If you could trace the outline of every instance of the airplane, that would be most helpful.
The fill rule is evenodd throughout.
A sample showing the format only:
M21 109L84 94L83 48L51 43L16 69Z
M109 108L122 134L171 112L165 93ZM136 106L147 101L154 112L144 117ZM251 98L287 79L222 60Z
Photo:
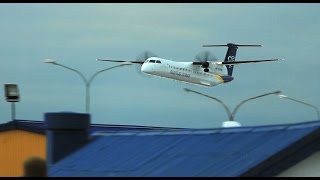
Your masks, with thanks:
M262 47L262 45L253 45L237 44L229 43L225 45L203 45L203 47L219 47L224 46L228 47L224 61L208 60L208 54L209 53L205 54L205 60L200 60L196 57L199 61L185 62L179 62L154 56L148 57L141 61L120 60L108 59L95 59L98 61L120 62L123 63L138 64L142 65L140 70L145 74L153 76L161 77L186 83L191 84L208 87L218 85L224 83L230 82L234 79L233 75L232 77L234 65L238 64L263 62L284 60L282 59L272 59L244 61L235 61L237 51L238 47Z

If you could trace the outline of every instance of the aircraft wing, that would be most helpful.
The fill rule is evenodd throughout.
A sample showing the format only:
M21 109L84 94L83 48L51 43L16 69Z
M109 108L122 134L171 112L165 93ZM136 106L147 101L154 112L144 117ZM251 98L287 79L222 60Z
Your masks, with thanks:
M218 64L235 64L250 63L264 62L271 61L276 61L285 60L283 59L268 59L264 60L258 60L244 61L229 61L217 62L214 63Z
M98 61L103 61L116 62L129 63L133 63L142 64L145 62L143 61L137 61L123 60L119 60L105 59L95 59Z

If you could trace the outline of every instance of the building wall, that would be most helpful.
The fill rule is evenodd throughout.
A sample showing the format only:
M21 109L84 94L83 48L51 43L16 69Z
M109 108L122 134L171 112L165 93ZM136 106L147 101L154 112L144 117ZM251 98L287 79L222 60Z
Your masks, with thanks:
M302 161L295 165L291 167L287 170L278 175L278 177L320 177L320 152L316 152Z
M9 176L23 176L23 162L27 159L32 156L36 156L40 157L44 159L46 158L46 136L41 134L20 130L11 130L7 131L0 132L0 177Z

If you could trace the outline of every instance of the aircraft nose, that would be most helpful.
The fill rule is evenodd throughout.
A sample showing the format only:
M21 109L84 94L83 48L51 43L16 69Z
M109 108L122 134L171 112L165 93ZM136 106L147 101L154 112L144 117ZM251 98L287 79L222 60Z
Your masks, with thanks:
M141 71L145 73L150 73L150 70L144 63L141 68Z
M145 68L146 70L144 63L141 67L141 71L144 72L145 72Z

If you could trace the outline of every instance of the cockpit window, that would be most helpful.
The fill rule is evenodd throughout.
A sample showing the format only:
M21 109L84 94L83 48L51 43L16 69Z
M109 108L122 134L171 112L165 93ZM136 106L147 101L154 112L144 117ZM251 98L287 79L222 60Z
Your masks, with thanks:
M161 61L157 60L156 63L161 63Z
M155 63L155 60L150 60L149 63Z

